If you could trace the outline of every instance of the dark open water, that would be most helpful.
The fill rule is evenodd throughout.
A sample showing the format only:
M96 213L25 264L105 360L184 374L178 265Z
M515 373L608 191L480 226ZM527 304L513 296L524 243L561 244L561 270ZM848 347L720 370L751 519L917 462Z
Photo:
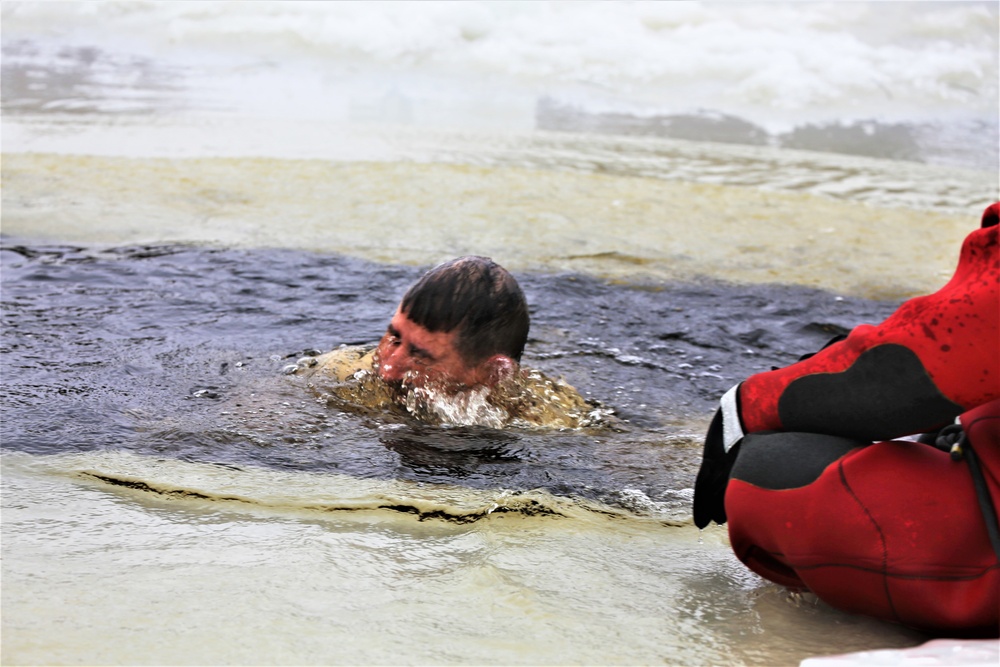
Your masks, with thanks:
M336 471L354 476L446 483L475 488L544 489L554 494L622 504L623 489L639 489L653 501L676 501L676 491L691 487L700 451L698 438L721 393L752 372L789 362L857 323L881 321L898 304L849 298L800 287L726 285L721 283L616 285L581 275L518 275L531 305L533 322L524 364L565 380L616 413L615 425L579 431L503 430L396 423L328 408L314 400L298 378L282 375L281 368L308 351L377 341L405 288L422 272L419 268L386 266L344 257L290 251L232 250L179 246L97 248L21 245L7 239L2 254L3 448L38 454L116 449L193 461L305 471Z

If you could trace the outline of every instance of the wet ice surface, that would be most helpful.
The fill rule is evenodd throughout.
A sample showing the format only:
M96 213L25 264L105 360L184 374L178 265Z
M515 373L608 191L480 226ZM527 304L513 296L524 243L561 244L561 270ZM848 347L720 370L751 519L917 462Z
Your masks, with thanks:
M583 395L615 411L616 426L574 430L498 429L428 425L394 416L361 415L329 407L281 369L306 352L377 341L401 294L423 269L381 265L335 256L289 251L246 251L178 246L99 248L21 245L8 239L3 250L4 447L37 454L118 449L191 461L292 470L338 472L352 476L454 484L473 488L544 489L554 494L592 499L642 513L657 502L684 512L700 452L700 435L721 393L751 373L789 363L857 323L881 321L898 304L850 298L798 287L734 286L717 283L615 285L579 275L518 275L532 309L532 329L523 363L574 385Z

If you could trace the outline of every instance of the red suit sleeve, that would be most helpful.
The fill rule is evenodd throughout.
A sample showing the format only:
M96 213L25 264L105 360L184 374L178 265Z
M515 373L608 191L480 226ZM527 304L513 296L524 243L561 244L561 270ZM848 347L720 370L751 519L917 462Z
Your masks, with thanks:
M998 222L1000 202L985 210L981 228L968 235L962 246L958 266L951 280L935 294L910 299L881 324L857 326L846 338L791 366L751 376L738 389L739 414L745 433L773 430L814 432L868 440L882 440L933 430L953 421L962 412L1000 396L1000 261L998 257Z

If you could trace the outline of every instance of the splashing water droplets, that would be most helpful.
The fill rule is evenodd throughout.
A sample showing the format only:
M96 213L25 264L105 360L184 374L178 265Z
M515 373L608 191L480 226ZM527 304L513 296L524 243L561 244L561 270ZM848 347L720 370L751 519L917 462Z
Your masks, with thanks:
M428 421L465 426L483 426L493 428L501 428L511 421L511 415L506 409L490 402L490 391L486 386L450 393L444 387L432 383L409 389L405 396L405 408L415 417Z

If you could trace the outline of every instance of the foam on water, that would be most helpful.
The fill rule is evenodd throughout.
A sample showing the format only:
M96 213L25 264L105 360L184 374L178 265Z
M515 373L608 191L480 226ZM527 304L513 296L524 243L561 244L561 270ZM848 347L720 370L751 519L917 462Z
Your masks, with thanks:
M339 2L171 3L4 3L4 35L57 35L64 39L114 41L154 54L207 51L237 60L263 63L298 57L336 72L344 63L385 65L391 69L436 71L568 87L597 99L627 101L655 109L681 111L702 107L757 110L769 124L786 112L809 110L844 118L874 102L894 116L964 108L968 114L996 111L996 4L988 2L938 3L730 3Z
M699 136L707 125L714 140L760 141L820 150L844 150L942 163L996 167L998 50L996 2L736 3L337 2L171 3L137 1L125 3L4 3L4 105L7 113L43 112L158 113L196 110L275 118L345 122L368 121L436 127L524 130L552 124L541 112L551 102L617 133L637 123L644 133L666 132L668 136ZM750 123L752 136L733 138L732 131ZM624 114L628 122L608 122L607 113ZM560 122L555 129L578 127L575 122Z

